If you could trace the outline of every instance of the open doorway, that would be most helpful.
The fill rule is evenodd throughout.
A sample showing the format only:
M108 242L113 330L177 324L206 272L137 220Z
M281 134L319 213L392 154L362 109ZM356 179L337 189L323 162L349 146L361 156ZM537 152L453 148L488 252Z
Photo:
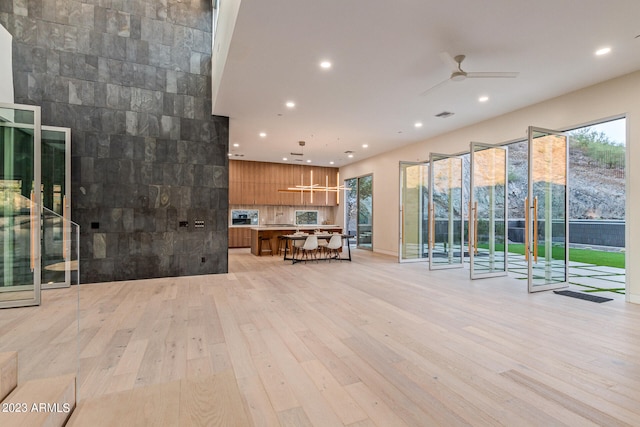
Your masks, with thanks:
M625 177L626 121L624 117L574 129L567 131L570 136L569 161L569 284L577 286L586 292L604 294L625 294ZM524 207L522 201L526 195L528 157L526 141L509 144L509 254L514 257L524 253ZM527 276L524 264L515 260L509 264L510 274L523 278Z
M359 177L344 180L345 192L345 218L346 232L350 235L356 235L356 246L361 249L373 250L373 175L366 175Z

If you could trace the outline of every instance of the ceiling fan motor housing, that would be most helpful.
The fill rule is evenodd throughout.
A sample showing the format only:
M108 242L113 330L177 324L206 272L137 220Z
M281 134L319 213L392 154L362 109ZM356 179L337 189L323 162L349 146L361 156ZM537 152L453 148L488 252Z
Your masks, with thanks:
M457 71L452 73L450 79L454 81L462 81L466 79L467 75L467 73L463 71Z

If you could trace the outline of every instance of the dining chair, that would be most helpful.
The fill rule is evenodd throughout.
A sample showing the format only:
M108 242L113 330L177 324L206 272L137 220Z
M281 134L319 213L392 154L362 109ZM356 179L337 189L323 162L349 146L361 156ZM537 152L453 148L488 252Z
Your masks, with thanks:
M326 251L326 256L334 255L333 257L337 259L339 256L339 250L342 246L342 235L338 234L333 234L330 239L325 249Z
M327 248L329 240L323 237L318 239L318 250L320 251L321 255L326 253ZM315 234L319 234L321 233L317 233Z
M292 257L296 259L296 256L301 250L304 244L306 239L304 240L293 240L292 243L293 243L292 248ZM308 234L309 233L300 232L296 232L292 234L295 236L307 236Z
M305 257L307 260L310 252L314 257L315 259L315 255L318 249L318 239L316 235L309 235L304 242L304 244L301 249L302 249L302 252Z

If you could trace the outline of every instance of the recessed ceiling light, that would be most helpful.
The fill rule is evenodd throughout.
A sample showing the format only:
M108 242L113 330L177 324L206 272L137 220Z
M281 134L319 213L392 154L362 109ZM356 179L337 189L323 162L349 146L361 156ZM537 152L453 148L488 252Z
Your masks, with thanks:
M353 154L349 154L348 156L349 158L353 158L355 156Z
M320 63L320 67L324 69L328 69L331 68L332 65L331 62L327 61L323 61Z
M605 47L600 49L599 49L594 53L598 56L606 55L607 54L611 52L611 48L609 47Z
M482 96L478 98L478 101L481 102L486 102L490 99L489 98L488 96Z
M292 101L287 101L285 105L286 105L287 108L293 108L295 107L295 103Z
M234 142L233 147L239 147L239 143L235 143Z
M264 132L260 132L262 133L259 133L259 136L263 138L267 136L268 135Z
M289 159L287 157L283 157L282 159L283 161L287 161Z
M309 159L305 162L309 163L313 162Z
M233 154L232 153L228 153L228 155L230 158Z
M413 125L417 128L421 128L423 125L423 123L419 122L417 122Z
M332 161L328 162L332 165L334 164L334 161Z

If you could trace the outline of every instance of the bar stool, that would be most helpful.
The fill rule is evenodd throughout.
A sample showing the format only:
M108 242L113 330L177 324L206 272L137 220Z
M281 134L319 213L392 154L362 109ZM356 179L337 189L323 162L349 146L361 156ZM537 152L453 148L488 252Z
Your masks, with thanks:
M261 256L264 252L268 252L272 257L273 253L271 245L271 241L270 237L262 236L260 239L260 245L259 252ZM268 250L265 246L265 241L268 246Z
M278 238L278 255L279 255L283 254L288 243L288 239L281 235L279 235Z

